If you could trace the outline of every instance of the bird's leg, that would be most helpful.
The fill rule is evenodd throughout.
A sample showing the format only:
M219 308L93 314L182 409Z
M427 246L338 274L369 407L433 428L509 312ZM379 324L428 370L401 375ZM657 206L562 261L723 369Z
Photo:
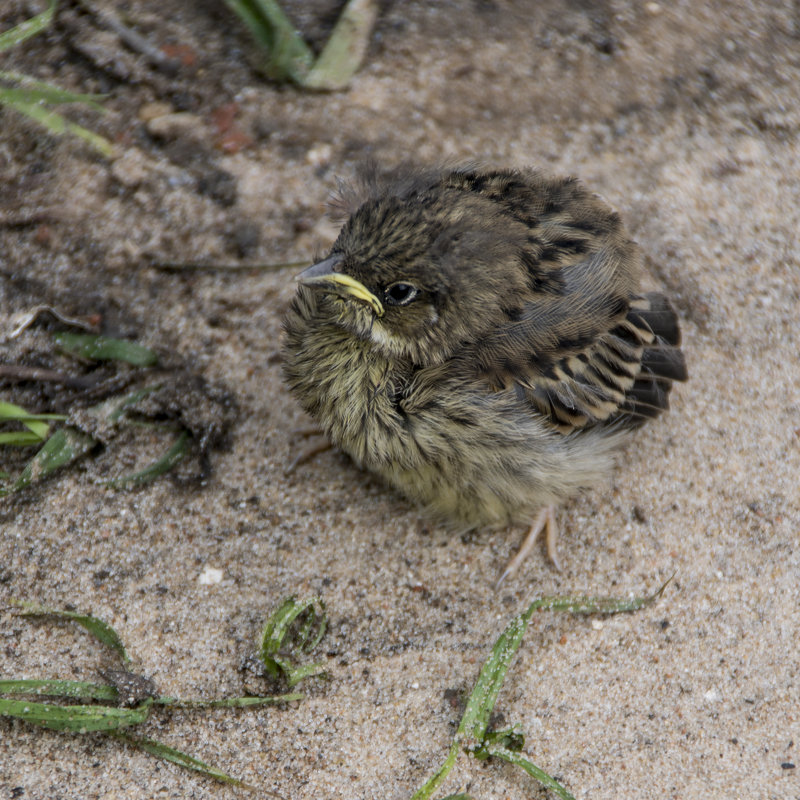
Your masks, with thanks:
M526 537L518 551L508 563L496 585L499 586L504 580L515 572L531 552L541 532L545 532L547 552L549 558L556 570L561 570L557 554L557 543L558 529L555 517L555 508L552 504L542 508L530 528Z

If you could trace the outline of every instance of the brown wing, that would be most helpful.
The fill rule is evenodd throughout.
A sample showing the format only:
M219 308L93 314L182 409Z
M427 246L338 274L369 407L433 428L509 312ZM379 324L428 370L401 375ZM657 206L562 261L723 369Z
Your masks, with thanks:
M517 307L509 297L507 319L472 348L476 367L494 386L516 385L518 392L563 431L624 418L626 424L636 425L666 409L672 381L687 378L676 314L665 298L658 294L637 295L641 264L639 249L628 239L618 215L574 179L552 179L535 172L478 172L467 170L450 174L449 185L477 193L497 204L505 216L525 225L528 234L518 256L528 275L530 290Z
M673 381L686 381L687 373L684 358L679 348L680 334L676 314L664 296L653 293L632 298L627 314L609 331L578 352L556 360L544 369L515 379L516 390L563 432L588 425L622 419L626 424L636 426L668 409L668 395Z

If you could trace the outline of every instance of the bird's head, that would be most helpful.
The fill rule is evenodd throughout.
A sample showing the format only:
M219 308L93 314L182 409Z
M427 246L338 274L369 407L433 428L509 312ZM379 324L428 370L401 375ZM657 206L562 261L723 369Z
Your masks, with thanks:
M385 357L408 360L423 367L444 362L463 342L476 341L501 318L519 306L526 289L524 271L520 269L514 234L507 224L499 237L491 218L492 211L475 197L448 197L440 192L427 204L418 197L386 196L365 202L347 220L328 257L298 275L299 284L327 296L335 324L368 342Z

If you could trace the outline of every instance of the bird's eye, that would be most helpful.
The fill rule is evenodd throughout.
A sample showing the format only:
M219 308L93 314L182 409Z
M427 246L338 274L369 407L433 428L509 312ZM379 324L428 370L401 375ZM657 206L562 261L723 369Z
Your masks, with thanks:
M416 287L408 283L402 282L396 282L385 289L385 299L388 304L402 306L407 305L415 299L419 291Z

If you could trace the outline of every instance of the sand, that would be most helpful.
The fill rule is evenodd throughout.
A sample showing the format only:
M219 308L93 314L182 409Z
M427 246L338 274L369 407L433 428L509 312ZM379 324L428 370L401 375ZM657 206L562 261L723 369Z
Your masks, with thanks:
M241 667L254 652L263 620L287 595L324 597L331 625L316 654L330 676L300 684L306 698L283 709L156 712L141 732L198 756L255 786L258 798L408 798L444 759L467 693L501 628L535 596L568 593L628 596L652 591L676 573L658 604L637 613L601 619L536 615L497 700L498 725L521 725L527 755L579 798L799 798L800 470L800 13L792 2L564 3L385 3L363 68L344 93L310 94L271 84L250 67L248 36L221 4L141 0L124 5L129 19L156 44L186 45L197 58L170 77L149 66L86 15L64 6L54 29L7 53L3 68L23 70L75 90L108 93L104 118L76 107L72 117L116 139L117 157L105 160L75 140L54 139L8 110L0 112L0 328L3 363L73 364L49 353L51 324L44 320L9 342L13 315L45 302L70 315L96 316L108 334L133 338L161 352L176 399L172 412L202 431L228 427L223 447L212 437L205 478L196 459L145 488L113 492L101 480L142 467L169 444L169 434L124 432L99 453L0 506L0 676L95 679L114 659L77 628L18 617L6 601L22 598L96 614L116 627L134 658L133 669L152 678L163 695L208 698L276 688ZM580 177L617 209L647 256L647 287L666 290L679 310L691 381L674 389L670 413L640 431L607 483L559 510L561 573L538 550L498 592L493 584L524 535L521 529L452 537L336 451L325 452L287 476L285 468L306 441L294 431L310 424L280 382L281 319L293 292L292 271L167 271L158 262L247 263L309 262L329 246L337 230L324 213L338 177L349 179L367 156L388 167L403 160L528 165ZM243 795L106 738L55 733L4 720L0 722L0 796L30 798L217 798ZM438 796L461 789L477 800L546 796L522 770L463 757ZM0 397L36 409L64 402L60 387L5 383ZM235 124L250 144L228 153L215 111L236 102ZM14 0L0 10L0 30L28 16L30 4ZM308 10L303 23L325 32L330 9L323 3ZM0 466L14 472L24 462L0 449Z

